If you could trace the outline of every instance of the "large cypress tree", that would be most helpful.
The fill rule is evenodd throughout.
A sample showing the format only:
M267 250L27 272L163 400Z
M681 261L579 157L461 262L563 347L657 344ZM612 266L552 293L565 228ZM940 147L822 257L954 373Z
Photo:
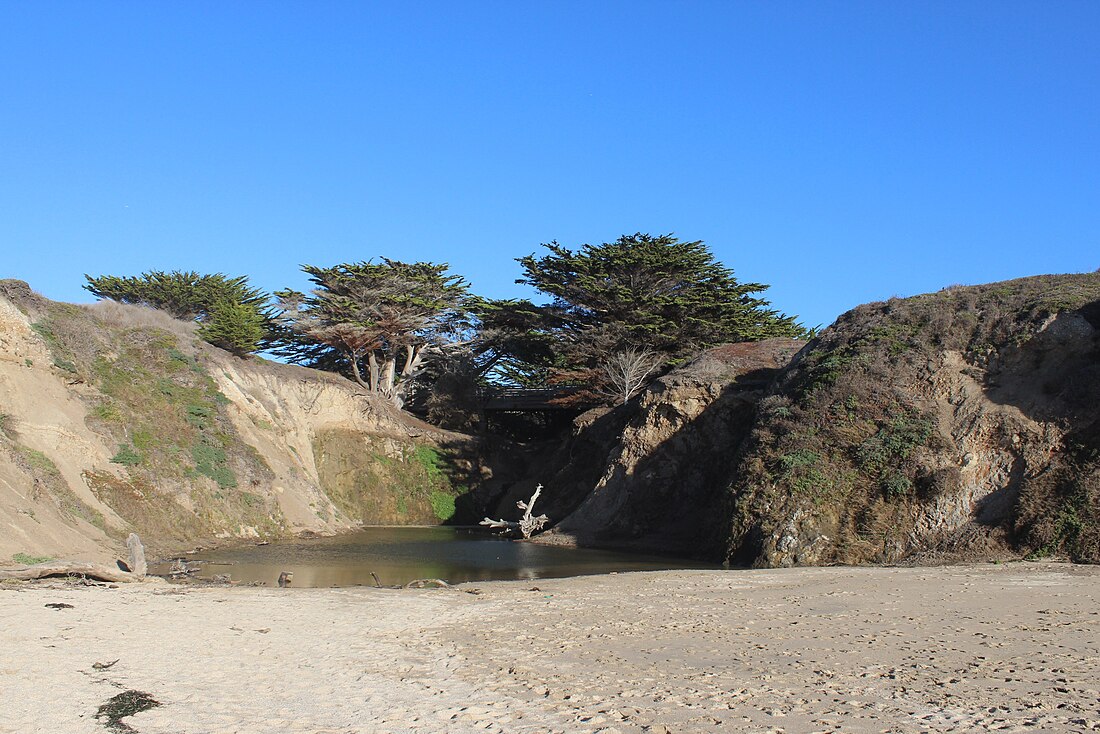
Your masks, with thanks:
M533 254L519 259L524 275L517 282L527 284L553 298L542 310L545 328L556 335L568 369L559 371L559 377L589 379L609 355L633 349L649 350L663 356L668 365L688 359L708 347L723 343L805 335L805 330L791 317L776 311L760 294L769 287L763 283L739 283L732 270L718 262L702 241L682 242L672 235L653 236L639 233L598 245L585 244L575 252L555 242L544 245L550 252L540 258Z
M299 363L325 368L345 369L365 389L383 394L400 405L408 385L433 350L445 348L460 327L468 286L460 276L448 273L448 265L425 262L407 263L383 258L378 262L363 262L326 267L302 266L316 288L309 294L286 289L275 294L282 313L279 319L284 328L284 344L277 352Z

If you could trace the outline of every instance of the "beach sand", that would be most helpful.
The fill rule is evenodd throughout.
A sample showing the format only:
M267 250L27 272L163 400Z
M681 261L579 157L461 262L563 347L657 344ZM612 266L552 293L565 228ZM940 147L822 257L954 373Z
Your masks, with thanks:
M2 585L0 596L0 732L66 734L108 731L95 712L110 698L126 690L146 691L162 705L121 720L141 734L190 734L224 732L832 732L1100 731L1100 568L1043 562L927 568L817 568L744 571L676 571L465 585L449 590L203 588L148 584L114 588L67 586L62 582ZM49 609L47 603L70 603L73 608Z

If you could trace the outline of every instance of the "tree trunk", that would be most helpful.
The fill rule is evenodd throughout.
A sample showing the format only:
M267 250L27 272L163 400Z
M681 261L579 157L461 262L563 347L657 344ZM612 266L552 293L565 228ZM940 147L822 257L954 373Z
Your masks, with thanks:
M395 360L391 357L386 357L383 363L380 382L378 391L387 396L392 398L394 391L394 385L396 373L396 369Z
M354 353L345 352L345 355L349 360L352 370L354 378L358 384L370 390L370 385L363 380L360 372L357 355Z
M407 345L407 355L405 365L401 373L403 377L410 378L420 367L423 361L425 352L427 345L423 344L418 346L412 345Z
M370 384L367 388L372 392L377 392L379 385L379 368L377 358L373 349L368 356L368 364L370 372Z
M422 365L428 345L422 344L418 346L412 345L407 346L407 356L404 368L401 374L405 377L411 377Z

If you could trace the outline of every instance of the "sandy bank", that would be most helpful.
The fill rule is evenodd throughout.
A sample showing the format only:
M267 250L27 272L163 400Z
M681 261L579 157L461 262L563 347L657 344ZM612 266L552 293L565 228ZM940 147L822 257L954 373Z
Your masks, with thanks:
M1100 718L1100 567L1021 563L997 566L887 569L847 568L643 573L542 581L468 585L457 591L205 589L166 587L77 588L22 585L0 591L0 733L103 732L94 715L100 705L126 688L148 692L163 705L124 719L140 734L230 732L669 732L1099 731ZM44 606L58 601L73 607L57 610Z

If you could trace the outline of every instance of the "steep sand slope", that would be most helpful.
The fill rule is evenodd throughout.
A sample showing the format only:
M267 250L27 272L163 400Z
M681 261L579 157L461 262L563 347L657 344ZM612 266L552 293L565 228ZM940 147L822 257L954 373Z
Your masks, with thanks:
M193 326L152 310L109 303L83 307L47 302L18 281L1 281L0 298L0 565L19 555L110 561L126 534L135 529L155 550L164 551L214 539L274 537L307 531L330 534L365 524L439 523L451 509L457 495L493 476L480 462L479 449L468 437L437 430L364 393L340 376L254 359L242 360L196 340Z

